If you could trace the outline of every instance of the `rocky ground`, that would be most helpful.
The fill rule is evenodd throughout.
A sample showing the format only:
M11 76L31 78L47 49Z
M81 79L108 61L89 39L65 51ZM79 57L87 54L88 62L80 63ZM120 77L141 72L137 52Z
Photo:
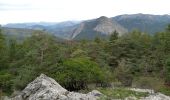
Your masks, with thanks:
M61 86L53 79L43 74L41 74L41 75L34 80L34 81L27 85L27 87L20 93L14 97L10 98L5 97L4 100L98 100L102 99L106 100L102 97L105 97L105 95L104 95L98 91L97 90L93 90L93 91L86 94L79 93L75 92L70 92L65 89ZM154 93L154 91L152 90L134 89L134 88L129 90L144 92L147 92L151 94L147 97L143 97L139 99L140 98L132 97L128 97L124 99L127 100L170 100L170 97L160 93ZM114 100L113 98L112 100Z

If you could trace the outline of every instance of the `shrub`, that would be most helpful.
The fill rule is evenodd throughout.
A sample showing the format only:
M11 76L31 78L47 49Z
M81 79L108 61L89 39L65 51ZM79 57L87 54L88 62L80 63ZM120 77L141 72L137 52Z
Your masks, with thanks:
M135 78L135 80L133 82L133 87L135 87L147 89L155 89L153 90L158 91L162 86L163 88L163 80L156 77L137 77L139 78Z
M58 67L57 70L56 74L52 76L66 88L71 91L76 90L84 89L87 88L87 84L90 83L96 83L96 82L104 80L104 75L102 71L95 62L91 61L87 58L71 58L63 62L62 66Z
M107 98L102 98L102 100L105 100L118 99L124 100L125 98L130 96L133 97L140 98L141 97L145 97L149 94L148 93L142 92L138 92L126 89L127 88L113 88L115 89L111 88L99 88L98 90L102 92L103 94L107 96Z

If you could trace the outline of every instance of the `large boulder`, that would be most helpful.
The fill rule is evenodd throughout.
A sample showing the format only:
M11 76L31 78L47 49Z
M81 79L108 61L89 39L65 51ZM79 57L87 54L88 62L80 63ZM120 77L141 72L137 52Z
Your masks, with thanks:
M11 99L12 100L95 100L99 98L102 94L98 91L96 90L91 92L87 94L78 93L74 92L70 92L65 89L61 86L53 79L43 74L41 74L41 75L34 80L34 81L27 85L27 87L18 95Z

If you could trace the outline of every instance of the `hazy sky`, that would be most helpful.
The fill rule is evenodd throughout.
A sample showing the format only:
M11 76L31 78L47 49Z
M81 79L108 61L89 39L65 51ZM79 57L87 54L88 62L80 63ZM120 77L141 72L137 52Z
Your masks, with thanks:
M102 16L112 17L117 15L124 14L144 13L147 14L170 14L170 4L169 0L0 0L0 24L13 23L20 22L18 23L25 22L41 22L39 21L48 22L57 22L69 20L81 20L94 18Z

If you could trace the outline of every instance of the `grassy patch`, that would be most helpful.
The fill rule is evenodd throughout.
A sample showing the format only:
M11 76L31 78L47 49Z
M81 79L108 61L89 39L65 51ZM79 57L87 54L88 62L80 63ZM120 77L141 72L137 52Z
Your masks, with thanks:
M162 92L160 93L170 96L170 88L166 87L163 87L159 89L158 92Z
M113 88L115 89L109 88L99 88L98 90L108 97L108 98L117 99L123 99L130 96L132 97L141 98L139 97L144 97L148 96L148 93L140 92L138 92L130 90L123 88ZM100 99L105 100L103 98Z

